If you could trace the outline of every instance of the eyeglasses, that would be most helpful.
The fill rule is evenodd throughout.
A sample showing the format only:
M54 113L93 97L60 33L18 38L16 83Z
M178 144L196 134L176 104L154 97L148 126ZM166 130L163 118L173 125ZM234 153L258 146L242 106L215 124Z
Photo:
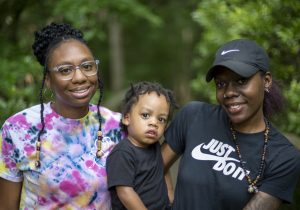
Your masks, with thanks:
M86 77L92 76L97 74L98 68L99 60L94 60L90 61L85 61L78 65L77 66L73 65L65 64L67 65L60 65L48 70L56 72L58 76L61 80L71 80L73 77L76 70L79 69Z

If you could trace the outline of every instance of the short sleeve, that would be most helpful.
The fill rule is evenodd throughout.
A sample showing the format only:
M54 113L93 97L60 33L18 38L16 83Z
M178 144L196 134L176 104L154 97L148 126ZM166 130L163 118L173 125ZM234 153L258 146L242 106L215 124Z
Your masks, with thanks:
M293 200L293 196L300 174L300 154L295 148L291 146L284 151L277 155L276 160L273 160L270 166L271 167L270 172L265 177L260 188L260 190L278 198L285 202L291 203Z
M135 162L133 156L128 153L127 151L119 150L115 150L108 156L106 168L107 172L108 186L109 190L112 187L116 186L120 186L120 185L133 187L134 185L135 171Z
M9 125L8 123L3 125L0 132L1 132L0 139L0 177L7 180L15 182L20 182L24 179L23 178L22 172L18 169L17 164L17 157L19 156L19 152L13 142L13 140L9 132Z

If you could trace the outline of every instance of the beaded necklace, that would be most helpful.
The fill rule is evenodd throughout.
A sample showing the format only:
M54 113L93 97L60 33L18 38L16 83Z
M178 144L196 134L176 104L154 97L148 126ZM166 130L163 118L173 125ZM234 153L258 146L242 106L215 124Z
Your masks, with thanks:
M96 157L99 158L103 155L102 146L102 144L103 134L101 130L99 130L97 134L97 148Z
M244 173L246 177L247 181L249 185L248 188L248 192L251 193L256 193L259 191L257 185L256 185L258 181L262 178L262 176L265 166L265 161L266 155L267 145L269 138L269 122L267 121L265 121L266 127L264 133L264 141L263 150L260 163L258 174L254 180L252 180L248 173L246 171L245 165L241 155L239 144L237 143L237 139L236 132L233 127L231 122L230 126L231 132L232 133L233 141L235 145L238 156L240 162Z

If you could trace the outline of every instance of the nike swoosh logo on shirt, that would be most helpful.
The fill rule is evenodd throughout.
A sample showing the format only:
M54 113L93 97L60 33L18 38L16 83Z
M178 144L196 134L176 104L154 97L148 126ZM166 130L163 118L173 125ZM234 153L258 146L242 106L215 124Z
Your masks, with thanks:
M213 155L204 153L201 150L201 149L204 143L201 144L197 146L192 150L191 154L194 159L200 160L204 160L219 161L231 161L240 162L240 161L234 158L218 156Z
M230 52L239 51L241 50L237 49L233 49L231 50L226 50L228 51L223 50L221 53L221 55L224 55Z

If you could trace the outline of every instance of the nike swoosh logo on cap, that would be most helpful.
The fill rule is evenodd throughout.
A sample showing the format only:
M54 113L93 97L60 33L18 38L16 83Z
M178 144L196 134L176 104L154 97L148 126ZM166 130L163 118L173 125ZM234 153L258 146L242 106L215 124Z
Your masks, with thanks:
M194 159L201 160L219 161L231 161L240 162L240 161L234 158L218 156L213 155L204 153L201 150L201 149L204 143L201 144L197 146L192 150L191 155Z
M228 51L223 50L221 53L221 55L224 55L230 52L239 51L241 50L237 49L233 49L231 50L226 50Z

